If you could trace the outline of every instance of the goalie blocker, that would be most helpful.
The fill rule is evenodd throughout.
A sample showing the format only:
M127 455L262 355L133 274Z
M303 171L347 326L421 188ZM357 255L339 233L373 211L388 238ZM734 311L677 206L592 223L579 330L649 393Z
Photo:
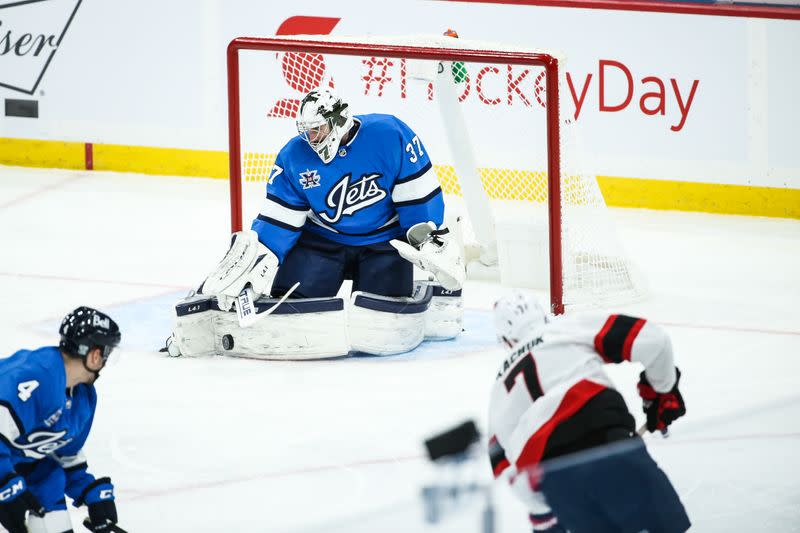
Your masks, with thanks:
M341 298L289 299L276 306L278 299L260 298L255 301L256 320L248 327L240 326L235 311L222 311L215 296L193 293L176 305L175 327L165 349L173 356L198 356L225 355L263 359L294 360L327 358L343 356L352 351L378 355L391 355L413 350L424 340L444 340L453 338L461 332L463 311L461 291L449 291L432 282L417 281L411 298L394 298L359 292L353 293L347 303Z

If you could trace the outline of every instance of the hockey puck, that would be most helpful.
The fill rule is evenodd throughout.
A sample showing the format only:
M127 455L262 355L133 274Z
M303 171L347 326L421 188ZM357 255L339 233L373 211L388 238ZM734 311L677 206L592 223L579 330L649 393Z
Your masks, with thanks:
M232 335L228 334L227 334L222 337L222 345L225 350L229 350L233 349L234 345L234 341Z

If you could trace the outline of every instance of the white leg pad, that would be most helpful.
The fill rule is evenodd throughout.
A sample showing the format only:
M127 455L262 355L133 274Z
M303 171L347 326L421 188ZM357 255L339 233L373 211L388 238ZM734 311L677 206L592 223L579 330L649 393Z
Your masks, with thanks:
M430 306L425 316L425 340L447 340L455 338L461 333L463 326L463 313L464 315L462 290L448 291L436 283L433 287L433 295Z
M406 352L414 349L423 341L425 333L425 316L430 304L433 293L432 286L425 284L416 285L414 296L407 298L400 298L380 296L359 291L352 294L349 308L348 331L352 350L377 355L391 355Z
M224 355L262 359L293 360L327 358L347 355L349 347L346 336L346 319L344 301L340 298L328 298L287 300L274 311L246 328L240 327L235 312L219 311L215 299L204 295L197 295L180 302L176 307L176 324L171 341L183 356ZM256 313L266 311L278 301L262 298L256 301ZM175 354L170 346L171 356Z
M188 297L178 303L175 308L175 323L172 335L167 341L169 355L176 356L180 355L189 357L217 355L215 348L213 318L215 314L212 310L212 297L191 293Z
M68 511L64 510L46 512L44 517L39 517L30 513L27 522L27 526L29 533L63 533L73 530Z
M246 328L240 327L235 311L219 311L216 299L207 295L191 295L177 305L174 331L168 342L169 354L189 357L221 355L262 359L289 360L318 359L343 356L351 350L377 355L391 355L412 351L424 340L445 340L454 338L461 332L463 323L463 307L461 291L447 291L436 283L417 281L413 297L393 298L358 292L352 294L346 315L344 301L338 298L305 299L287 300L272 313ZM275 304L276 300L262 298L256 301L257 311L263 311Z

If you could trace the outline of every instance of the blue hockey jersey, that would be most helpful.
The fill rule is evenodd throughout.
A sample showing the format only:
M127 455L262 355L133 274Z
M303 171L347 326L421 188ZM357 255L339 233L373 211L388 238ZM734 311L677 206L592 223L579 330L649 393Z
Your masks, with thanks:
M86 461L81 451L90 431L96 407L96 392L93 385L80 384L67 391L65 370L61 354L57 347L45 347L35 350L20 350L8 358L0 359L0 478L14 472L14 465L50 458L58 462L65 470L67 479L66 494L75 501L95 478L86 471Z
M298 136L290 140L278 155L267 185L266 199L260 212L250 227L258 233L260 241L277 255L281 262L298 239L301 231L309 231L343 245L358 246L387 241L404 235L407 229L420 222L432 221L438 226L443 222L444 206L441 190L426 149L417 135L397 117L383 114L368 114L353 117L359 128L346 145L340 146L337 156L325 165L304 139Z

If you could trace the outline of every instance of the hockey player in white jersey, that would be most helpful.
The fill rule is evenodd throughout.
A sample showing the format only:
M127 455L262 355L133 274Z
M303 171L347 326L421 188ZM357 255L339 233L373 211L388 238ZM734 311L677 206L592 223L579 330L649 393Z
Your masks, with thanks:
M627 361L644 364L638 387L643 399L648 431L663 430L687 411L678 386L681 374L674 364L670 338L661 327L643 319L617 314L586 313L550 318L535 299L519 292L497 301L494 314L497 336L510 349L495 378L489 406L489 453L495 477L507 479L528 507L534 532L611 533L619 532L682 533L690 526L684 507L666 476L649 455L634 427L634 421L623 399L603 370L603 364ZM567 454L575 460L565 461Z
M301 102L297 123L298 134L280 150L269 178L264 203L250 230L234 234L228 254L203 284L198 292L215 298L217 307L226 312L236 303L239 312L260 295L298 299L334 298L346 278L353 281L353 293L351 317L369 325L369 332L353 320L347 325L354 350L380 354L396 353L413 348L423 337L409 333L419 329L420 317L396 316L407 314L422 314L421 307L439 309L443 306L426 303L437 298L459 298L458 303L444 302L444 307L460 308L460 290L466 274L459 244L443 223L444 207L442 192L427 150L419 136L397 117L384 114L353 115L348 104L329 89L322 88L309 92ZM173 334L171 352L191 353L202 333L196 331ZM455 320L445 319L444 331L436 331L435 321L426 320L426 328L437 338L452 337L460 331L460 316ZM413 264L428 272L438 281L438 287L418 287L413 280ZM216 334L231 336L227 346L240 347L257 335L253 331ZM272 328L278 321L262 321L263 337L273 339L286 330L284 325L277 334ZM255 355L281 357L274 349L262 342ZM330 316L308 330L322 331L337 320ZM297 324L316 314L319 306L298 313ZM178 325L186 323L181 312L198 309L196 299L178 314ZM322 353L313 346L307 354L318 358ZM406 318L408 325L398 327L395 320ZM295 347L298 341L289 339L286 347Z

